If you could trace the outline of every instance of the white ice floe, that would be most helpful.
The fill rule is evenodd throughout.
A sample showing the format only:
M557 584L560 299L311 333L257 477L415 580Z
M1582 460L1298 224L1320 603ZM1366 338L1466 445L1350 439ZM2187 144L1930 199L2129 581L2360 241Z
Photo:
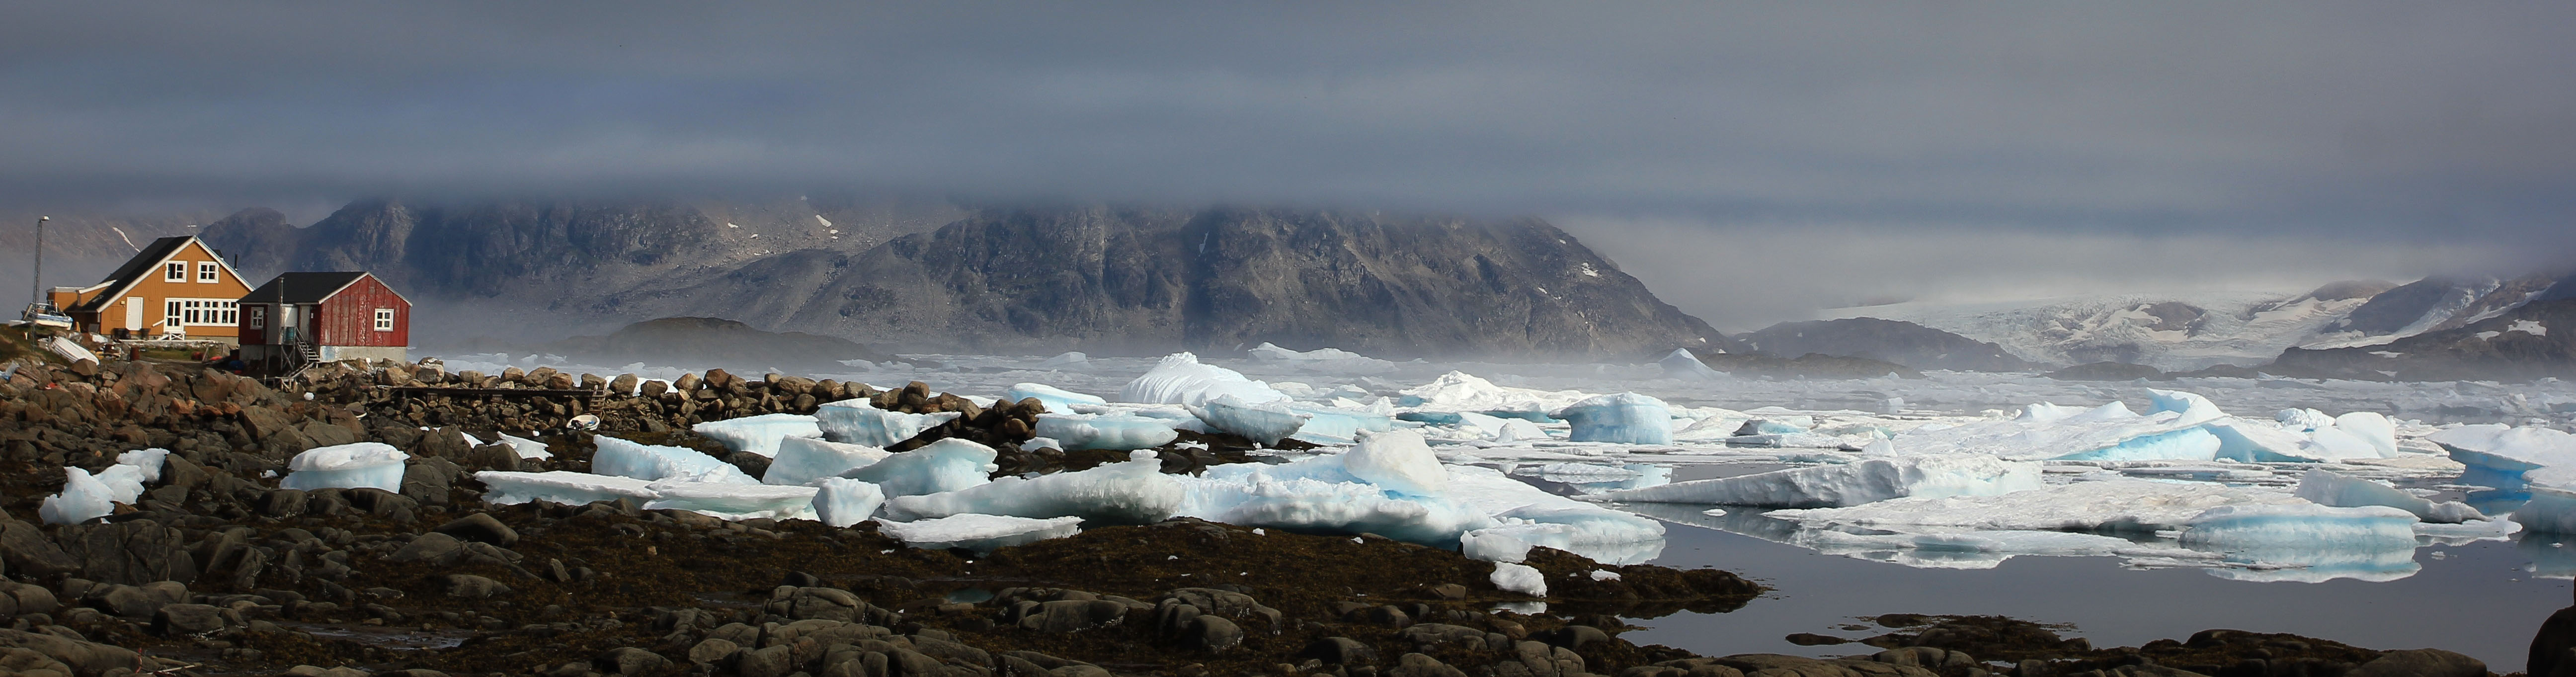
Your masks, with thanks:
M1046 384L1024 382L1015 384L1004 391L1001 399L1015 403L1024 399L1035 398L1050 412L1064 413L1072 411L1072 406L1076 404L1104 405L1107 401L1102 397L1060 389Z
M984 484L948 492L900 496L886 500L885 510L890 516L907 519L936 518L969 513L1032 518L1078 517L1095 524L1145 524L1166 520L1178 510L1187 493L1178 479L1160 472L1160 462L1144 452L1141 459L1106 464L1080 471L1055 473L1032 478L1006 477Z
M1312 443L1334 445L1351 444L1364 434L1392 430L1394 421L1391 416L1372 412L1287 403L1288 410L1306 417L1294 437Z
M116 457L116 464L135 467L143 482L156 482L160 479L169 451L161 448L147 448L123 452Z
M877 408L866 399L860 398L825 403L817 407L815 417L822 436L830 441L880 447L887 447L909 439L928 429L960 416L961 412L938 412L923 414L912 414Z
M2345 475L2322 469L2311 469L2303 476L2294 492L2297 497L2322 505L2341 507L2384 506L2405 510L2426 522L2457 523L2487 518L2481 512L2465 504L2455 501L2436 503L2381 482Z
M290 473L278 483L281 488L310 490L324 488L362 488L369 487L399 492L408 454L386 444L370 442L347 444L313 448L300 453L288 461L287 467Z
M1370 435L1341 455L1342 468L1353 477L1389 492L1419 496L1440 496L1448 489L1448 474L1417 431L1403 430Z
M1596 396L1550 412L1551 417L1568 421L1572 427L1568 440L1579 442L1604 442L1634 444L1670 444L1673 440L1672 412L1664 402L1655 398L1630 392Z
M1334 373L1378 373L1394 367L1394 363L1348 351L1328 347L1304 352L1287 349L1265 342L1246 351L1251 361L1289 367L1303 371Z
M697 423L691 427L692 431L721 443L733 451L748 452L765 457L776 457L780 439L790 437L819 437L823 434L815 416L781 413L775 413Z
M1505 562L1497 562L1489 579L1498 589L1541 597L1546 596L1548 588L1541 572L1534 568L1521 564Z
M803 485L821 478L837 476L844 472L876 463L890 457L890 453L881 448L855 444L846 444L809 437L791 437L780 440L776 455L761 478L762 483L777 485Z
M2462 425L2426 436L2448 452L2451 458L2470 467L2477 475L2462 479L2507 482L2528 482L2576 490L2576 436L2563 431L2540 427L2511 427L2499 424Z
M652 481L675 478L709 482L752 484L760 483L735 466L698 451L681 447L643 444L603 435L594 438L596 449L591 462L594 473Z
M474 473L475 479L484 483L489 490L481 500L494 505L511 505L535 501L572 505L583 505L594 502L633 499L639 505L656 497L658 492L650 488L651 481L627 477L565 471L553 471L537 473L509 471L485 471Z
M38 512L42 521L49 524L75 524L110 515L114 509L114 497L118 492L85 470L77 467L64 467L68 479L62 491L41 501Z
M2109 479L2066 484L1996 495L1900 498L1849 507L1779 510L1769 511L1768 516L1814 525L1837 524L1881 528L1923 527L1985 531L2086 531L2140 533L2177 529L2212 508L2240 505L2278 505L2299 503L2297 498L2275 491L2227 486L2209 482L2179 482L2130 479Z
M2302 502L2270 505L2235 505L2216 507L2190 519L2180 537L2185 544L2221 546L2270 546L2295 545L2322 548L2396 546L2410 549L2414 546L2416 516L2404 510L2384 506L2338 507Z
M2510 519L2532 532L2559 535L2576 534L2576 490L2572 490L2541 486L2531 486L2529 490L2531 498L2512 513Z
M2093 408L2080 411L2039 402L2026 408L2020 416L2008 419L1988 419L1938 430L1921 430L1897 436L1892 442L1896 453L1912 456L1990 455L2013 460L2131 460L2154 459L2208 460L2218 457L2220 439L2200 427L2205 421L2189 421L2195 414L2184 411L2155 411L2141 416L2117 401Z
M668 509L687 510L731 520L764 518L779 519L811 517L818 488L811 486L788 486L666 479L649 483L646 488L654 494L641 508L646 509Z
M1129 414L1068 414L1046 413L1039 415L1034 431L1035 436L1056 439L1065 450L1095 449L1125 451L1159 446L1177 439L1178 433L1172 420Z
M510 435L505 433L499 435L502 442L510 445L517 456L522 459L548 459L553 457L546 443L531 439Z
M1074 351L1059 354L1042 361L1036 366L1043 369L1076 369L1088 366L1088 356L1082 352Z
M875 463L843 472L839 476L875 483L888 498L953 491L987 483L989 474L999 468L994 462L997 452L990 447L964 439L947 438L908 452L893 454Z
M1551 391L1499 386L1485 379L1452 370L1421 386L1402 390L1399 404L1417 411L1452 412L1512 413L1526 417L1544 416L1545 412L1554 411L1588 398L1592 394L1571 390Z
M883 492L874 484L847 478L827 477L814 481L818 491L813 495L813 510L817 520L835 528L845 528L872 517L886 499Z
M1281 440L1297 433L1314 415L1290 410L1284 402L1248 403L1229 395L1211 399L1202 406L1193 406L1188 409L1209 427L1224 432L1234 434L1264 445L1275 445Z
M1202 405L1214 398L1231 395L1244 402L1257 403L1285 400L1289 397L1259 381L1250 380L1237 371L1200 363L1193 353L1181 352L1164 357L1154 368L1125 385L1118 396L1121 402L1159 404Z
M1039 519L976 514L962 514L954 516L910 522L879 522L878 532L917 548L933 549L962 548L978 552L986 552L1003 547L1022 545L1048 539L1068 537L1080 532L1081 517L1066 517Z
M1868 458L1845 464L1817 466L1611 492L1584 498L1597 501L1686 503L1799 508L1849 506L1902 497L1984 496L2040 488L2040 464L2033 462L2006 461L1989 455Z
M1687 350L1677 348L1657 362L1666 377L1688 380L1719 380L1727 378L1726 374L1712 369Z

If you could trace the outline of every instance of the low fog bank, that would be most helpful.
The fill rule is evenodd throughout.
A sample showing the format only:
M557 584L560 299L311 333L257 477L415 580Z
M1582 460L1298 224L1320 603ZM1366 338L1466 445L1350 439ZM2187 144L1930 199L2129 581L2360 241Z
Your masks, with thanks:
M2307 234L2158 234L1961 227L1836 224L1718 224L1701 220L1573 215L1550 220L1648 285L1659 297L1729 333L1759 329L1778 322L1820 318L1830 308L1909 301L1951 303L2019 300L2108 293L2179 294L2219 291L2271 291L2296 295L2336 280L2375 279L2404 282L2438 274L2513 276L2564 264L2567 244L2505 241L2450 242L2322 238Z

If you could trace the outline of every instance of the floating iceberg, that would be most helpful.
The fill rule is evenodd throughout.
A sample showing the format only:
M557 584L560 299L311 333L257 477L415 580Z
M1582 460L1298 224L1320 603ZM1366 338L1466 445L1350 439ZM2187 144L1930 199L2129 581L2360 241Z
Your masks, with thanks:
M1044 369L1058 369L1079 368L1088 367L1088 359L1086 354L1081 352L1065 352L1041 361L1037 366Z
M1419 433L1411 430L1371 434L1339 457L1344 470L1358 480L1372 484L1388 492L1418 496L1440 496L1448 489L1448 474Z
M651 481L627 477L565 471L554 471L538 473L507 471L481 471L473 475L490 490L481 498L484 502L495 505L511 505L535 501L542 501L567 505L585 505L593 502L632 499L639 505L656 497L658 492L649 488Z
M811 503L817 520L835 528L845 528L870 518L885 500L883 492L874 484L848 478L828 477L816 482L817 490Z
M1452 370L1424 385L1400 391L1401 399L1398 404L1429 412L1476 412L1528 419L1546 419L1546 413L1572 405L1592 395L1574 390L1554 391L1498 386L1485 379Z
M2154 389L2148 389L2150 396L2150 408L2152 412L2173 412L2180 415L2175 424L2186 425L2202 423L2226 417L2225 413L2205 397L2195 393Z
M2511 520L2522 525L2530 532L2563 535L2576 534L2576 491L2547 487L2535 486L2530 488L2530 499L2511 514Z
M113 512L112 490L85 470L77 467L66 467L67 481L62 491L41 501L38 512L43 522L50 524L76 524L108 515Z
M2269 505L2236 505L2214 508L2190 519L2180 537L2183 544L2221 548L2242 547L2330 550L2376 550L2402 548L2411 551L2415 544L2415 515L2404 510L2384 506L2336 507L2304 503Z
M2384 506L2405 510L2426 522L2455 524L2487 517L2468 505L2456 501L2437 503L2379 482L2345 475L2321 469L2310 470L2303 476L2294 493L2297 497L2321 505L2340 507Z
M1677 348L1657 362L1666 377L1688 380L1717 380L1727 378L1726 374L1712 369L1687 350Z
M2499 424L2463 426L2433 433L2426 438L2444 448L2452 459L2468 466L2483 478L2501 483L2526 481L2566 488L2576 488L2576 435L2553 429L2537 427L2510 427ZM2569 469L2565 472L2534 472L2548 468ZM2477 480L2481 477L2463 476L2464 481Z
M1230 395L1248 404L1287 400L1288 396L1258 381L1253 381L1232 370L1200 363L1193 353L1181 352L1164 357L1157 365L1122 388L1118 399L1123 402L1158 404L1204 405L1209 400Z
M976 514L961 514L955 516L911 522L879 522L879 532L916 548L933 549L962 548L981 553L1004 547L1022 545L1048 539L1068 537L1079 533L1081 517L1038 519Z
M887 447L909 439L928 429L960 416L960 412L939 412L923 414L911 414L877 408L866 399L851 399L825 403L817 407L815 417L822 436L830 441L880 447Z
M1305 371L1344 373L1372 373L1381 372L1393 366L1392 362L1334 348L1323 348L1301 352L1288 349L1266 342L1246 350L1250 359L1256 362L1288 366Z
M996 451L984 445L958 438L946 438L911 451L893 454L881 461L841 473L841 477L875 483L888 498L953 491L987 483L989 474L999 468L994 462Z
M1292 411L1282 402L1248 404L1232 396L1222 396L1209 401L1203 406L1190 407L1189 411L1211 428L1240 436L1263 445L1275 445L1281 440L1297 433L1314 415Z
M1670 408L1659 399L1634 393L1619 393L1588 398L1550 413L1551 417L1566 420L1573 426L1568 441L1585 442L1606 442L1636 444L1670 444L1673 440L1672 414Z
M733 451L748 452L765 457L776 457L780 439L788 437L820 437L822 433L815 416L779 413L761 415L698 423L691 427L692 431L720 442Z
M1106 399L1097 396L1069 391L1043 384L1026 382L1015 384L1003 392L1002 400L1012 402L1033 398L1038 399L1048 412L1065 413L1071 412L1074 404L1105 405Z
M791 437L780 440L776 455L761 479L762 483L777 485L803 485L821 478L837 476L844 472L869 465L888 458L891 454L880 448L862 445L838 443L810 437Z
M1674 483L1660 486L1609 492L1583 499L1601 501L1688 503L1798 508L1850 506L1902 497L1987 496L2041 487L2039 463L2007 461L1990 456L1964 456L1869 458L1845 464L1797 468L1734 477Z
M1043 475L1035 478L1005 477L988 483L953 491L896 497L885 501L888 515L905 519L936 518L969 513L1034 518L1078 517L1093 523L1118 524L1145 524L1159 522L1172 516L1183 501L1186 493L1180 482L1160 472L1160 461L1149 458L1106 464L1087 470Z
M1177 440L1178 433L1171 420L1136 415L1118 414L1066 414L1040 413L1034 432L1035 436L1055 439L1067 450L1092 449L1123 451L1155 447Z
M1836 524L1891 529L1918 527L1988 531L2076 531L2141 533L2177 529L2212 508L2239 505L2277 505L2299 503L2296 498L2278 492L2228 486L2205 482L2173 482L2122 478L2051 486L1995 495L1899 498L1849 507L1779 510L1770 511L1767 516L1812 525Z
M598 474L626 477L650 481L675 478L699 481L759 484L758 480L751 478L737 467L695 450L674 446L646 445L619 438L602 435L594 438L597 449L592 458L592 470Z
M645 509L672 509L693 511L729 520L765 518L778 519L810 516L818 489L810 486L785 486L757 484L704 482L681 480L659 480L645 487L655 495L641 507Z
M1291 404L1288 410L1308 417L1294 436L1300 440L1321 444L1350 444L1364 433L1389 431L1393 428L1393 418L1389 416L1335 409L1329 409Z
M311 448L296 455L287 464L290 473L279 482L281 488L310 490L324 488L358 488L371 487L399 493L408 455L388 444L369 442Z

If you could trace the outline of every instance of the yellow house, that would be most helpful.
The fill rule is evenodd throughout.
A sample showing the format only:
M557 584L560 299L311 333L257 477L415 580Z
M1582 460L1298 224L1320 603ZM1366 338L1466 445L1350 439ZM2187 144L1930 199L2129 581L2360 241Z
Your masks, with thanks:
M73 320L76 330L135 338L180 338L238 343L239 299L250 290L238 274L220 255L194 236L176 236L157 239L101 282L86 288L54 288L49 300Z

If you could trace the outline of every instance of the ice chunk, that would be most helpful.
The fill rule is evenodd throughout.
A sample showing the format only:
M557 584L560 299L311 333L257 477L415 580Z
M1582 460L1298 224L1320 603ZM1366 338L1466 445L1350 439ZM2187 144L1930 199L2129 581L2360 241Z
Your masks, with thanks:
M169 451L161 448L148 448L123 452L116 457L116 464L137 467L143 482L156 482L160 479Z
M2109 447L2060 456L2059 460L2123 461L2154 460L2214 460L2224 443L2216 436L2201 426L2132 437Z
M1232 395L1245 403L1262 403L1289 399L1286 395L1258 381L1253 381L1232 370L1200 363L1193 353L1181 352L1164 357L1155 367L1122 388L1118 399L1123 402L1162 404L1201 405L1217 397Z
M877 408L866 399L851 399L825 403L817 407L815 417L822 436L830 441L880 447L887 447L909 439L928 429L960 416L960 412L939 412L923 414L911 414Z
M2531 499L2511 513L2510 520L2523 525L2529 532L2560 535L2576 534L2576 491L2540 486L2530 487Z
M599 474L627 477L649 481L676 478L682 478L700 481L758 484L758 480L751 478L737 467L695 450L680 447L642 444L619 438L602 435L594 438L597 449L592 458L592 470Z
M1912 526L1946 529L2088 531L2144 533L2178 528L2208 509L2230 505L2267 505L2297 503L2298 499L2281 493L2202 482L2155 481L2124 478L2059 485L1998 495L1901 498L1849 507L1770 511L1768 516L1812 525L1837 524L1889 529Z
M2338 461L2361 458L2382 458L2380 447L2367 438L2342 429L2330 426L2308 432L2309 439L2296 454L2324 461ZM2393 440L2389 446L2393 451Z
M2414 515L2404 510L2384 506L2338 507L2298 503L2274 505L2239 505L2215 507L2191 519L2180 537L2183 544L2227 548L2232 546L2277 547L2285 545L2316 549L2373 549L2402 547L2410 550L2415 546Z
M1281 440L1297 433L1315 415L1291 411L1283 401L1250 405L1230 395L1211 399L1203 406L1192 406L1188 410L1211 428L1240 436L1263 445L1275 445Z
M1360 435L1371 432L1384 432L1393 428L1393 417L1339 409L1331 409L1291 404L1289 410L1308 416L1295 437L1301 440L1321 444L1346 444L1354 442Z
M545 459L553 457L546 443L539 441L500 433L501 441L510 445L518 457L522 459Z
M2174 422L2180 426L2207 422L2227 415L2205 397L2195 393L2154 389L2149 389L2151 412L2175 412L2182 415Z
M484 471L474 473L475 479L484 483L489 490L481 499L486 503L497 505L511 505L533 501L542 501L567 505L584 505L594 502L633 498L638 506L657 496L657 492L649 488L650 481L627 477L565 471L534 473L510 471Z
M2295 496L2322 505L2340 507L2383 506L2405 510L2426 522L2455 523L2486 518L2479 511L2459 502L2436 503L2386 484L2320 469L2312 469L2303 476L2295 491Z
M844 472L839 476L875 483L888 498L953 491L987 483L989 474L999 468L994 463L996 451L984 445L958 438L946 438L911 451L893 454L881 461Z
M2468 466L2473 470L2503 482L2532 481L2567 488L2576 488L2576 481L2565 481L2551 477L2556 473L2541 473L2541 477L2531 477L2532 471L2548 468L2576 468L2576 435L2554 429L2538 427L2510 427L2498 424L2465 425L2434 433L2426 438L2444 448L2452 459Z
M733 451L748 452L765 457L776 457L780 438L789 437L820 437L822 433L815 416L781 413L761 415L698 423L691 427L692 431L720 442Z
M1502 562L1497 562L1489 580L1501 590L1541 597L1547 596L1547 589L1543 575L1537 569L1521 564Z
M358 488L371 487L399 493L408 455L387 444L371 442L357 443L312 448L296 455L287 464L290 473L278 483L281 488L310 490L324 488Z
M1495 436L1494 441L1499 444L1551 441L1550 437L1534 423L1523 419L1511 418L1513 419L1502 419L1501 431Z
M1086 354L1081 352L1065 352L1049 358L1039 363L1037 367L1047 369L1057 369L1080 368L1088 366L1088 359Z
M1116 414L1039 414L1034 435L1058 440L1065 450L1096 449L1123 451L1156 447L1173 441L1179 435L1170 420L1142 416Z
M1894 452L1903 455L1946 456L1982 454L2013 460L2146 460L2151 459L2210 460L2224 447L2223 441L2207 431L2194 431L2198 423L2184 423L2186 412L2158 411L2143 415L2135 414L2119 401L2084 410L2039 403L2025 408L2021 416L2009 419L1987 419L1941 429L1920 428L1897 436L1891 441ZM2168 402L2185 402L2177 396Z
M1400 391L1407 405L1423 411L1459 412L1472 411L1526 418L1544 418L1545 412L1567 407L1592 395L1572 390L1551 391L1499 386L1485 379L1452 370L1424 385Z
M1328 347L1303 352L1287 349L1265 342L1246 351L1253 361L1287 366L1306 371L1345 373L1378 373L1392 367L1393 363L1352 352Z
M1005 477L988 483L949 492L894 497L885 502L888 515L908 519L933 518L972 513L1034 518L1077 517L1096 524L1149 524L1172 517L1186 495L1180 482L1160 472L1160 461L1149 458L1101 465L1087 470L1043 475L1035 478Z
M1390 494L1376 486L1352 481L1326 481L1308 477L1270 475L1268 471L1286 466L1270 466L1260 470L1219 472L1220 466L1203 477L1174 476L1188 491L1178 515L1237 525L1288 529L1299 532L1345 534L1374 533L1409 542L1439 545L1454 543L1463 531L1498 526L1489 514L1447 499ZM1304 470L1321 471L1327 466L1309 466Z
M1579 442L1606 442L1640 444L1670 444L1673 440L1671 409L1659 399L1630 392L1596 396L1552 412L1550 416L1568 421L1573 427L1567 440Z
M1727 378L1726 374L1708 367L1694 355L1687 350L1677 348L1657 362L1666 377L1688 380L1717 380Z
M817 520L837 528L845 528L870 518L886 499L883 492L874 484L848 478L828 477L815 482L818 489L813 498L813 507Z
M112 490L85 470L77 467L66 467L67 482L60 493L44 498L39 505L39 516L46 524L76 524L111 514L115 508L111 499Z
M2309 440L2305 434L2285 429L2277 423L2232 417L2206 423L2201 428L2216 437L2220 444L2213 458L2247 462L2312 462L2320 459L2309 457Z
M2303 408L2282 409L2276 413L2275 420L2289 429L2304 432L2331 427L2334 423L2333 419L2322 412L2315 409Z
M1633 564L1651 560L1662 551L1664 529L1659 523L1643 517L1598 507L1579 505L1575 507L1553 508L1532 507L1502 514L1500 526L1463 532L1460 536L1462 552L1472 559L1502 562L1523 562L1529 548L1543 546L1578 554L1606 564Z
M837 476L844 472L882 461L891 455L881 448L862 445L838 443L810 437L788 437L780 441L776 455L761 479L762 483L777 485L805 485L817 479Z
M2394 457L2399 453L2395 443L2396 426L2386 416L2373 412L2350 412L2334 418L2334 428L2364 440L2383 458Z
M1343 466L1352 476L1390 492L1420 496L1439 496L1448 488L1448 474L1417 431L1403 430L1373 434L1363 439L1352 449L1341 456Z
M916 548L931 549L963 548L984 554L999 548L1026 544L1048 539L1067 537L1079 533L1080 517L1066 517L1039 519L976 514L962 514L954 516L910 522L879 522L879 532Z
M1603 493L1583 500L1738 505L1796 508L1850 506L1901 497L1987 496L2041 487L2039 463L2007 461L1990 456L1964 456L1869 458L1847 464L1788 469L1742 476L1685 482Z
M94 478L108 489L108 495L111 501L118 503L132 504L137 502L144 490L142 473L138 467L124 464L114 464L96 474Z
M650 483L647 487L655 496L641 508L687 510L731 520L766 518L777 519L807 516L813 507L818 488L810 486L786 486L724 482L707 482L667 479Z
M1016 402L1030 398L1038 399L1048 412L1071 413L1073 404L1106 404L1106 399L1097 396L1069 391L1043 384L1025 382L1016 384L1005 390L1002 397L1004 401Z

